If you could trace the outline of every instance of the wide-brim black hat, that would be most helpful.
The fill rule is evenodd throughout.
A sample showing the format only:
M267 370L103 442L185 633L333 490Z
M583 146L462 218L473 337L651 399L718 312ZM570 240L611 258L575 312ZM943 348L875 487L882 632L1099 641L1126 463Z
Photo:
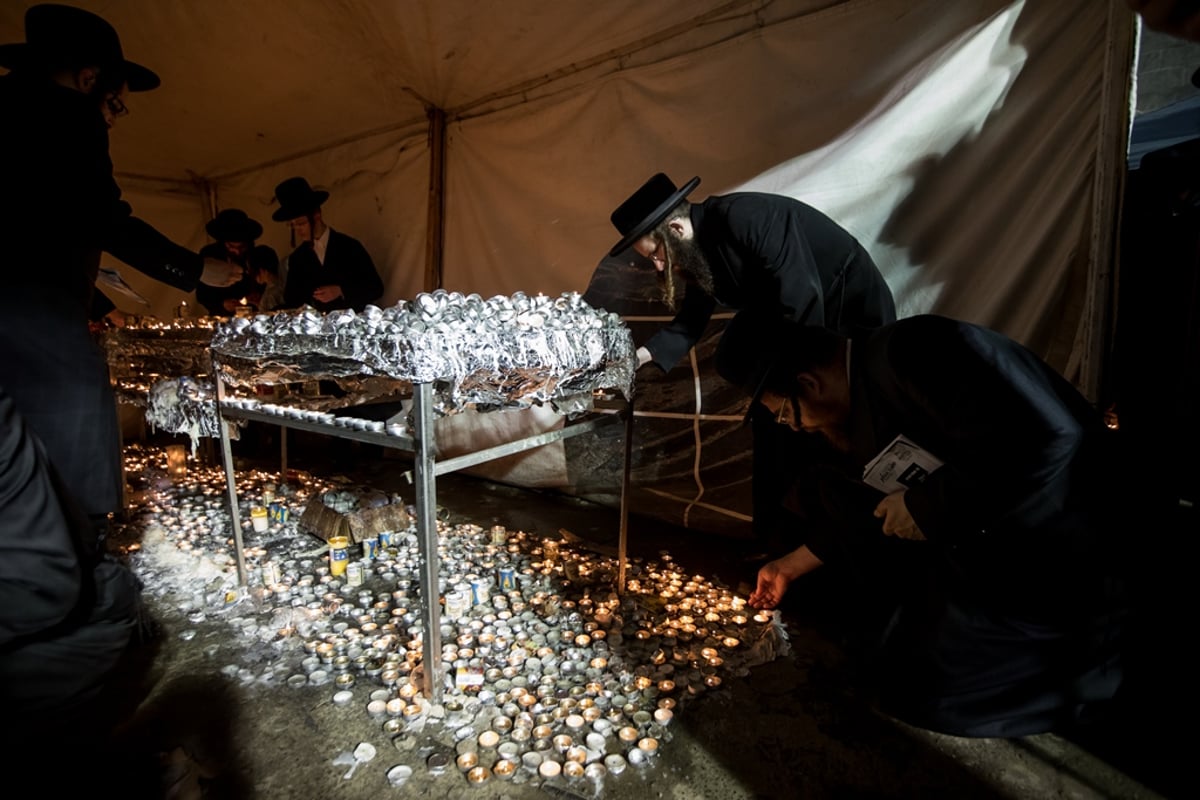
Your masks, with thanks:
M669 212L692 191L699 185L700 177L694 177L681 188L677 188L665 173L657 173L611 213L610 220L623 237L608 253L612 258L625 250L663 221Z
M275 190L275 199L281 206L273 213L272 219L276 221L286 221L311 214L322 206L329 196L327 191L312 189L307 180L302 177L292 177L278 184Z
M63 63L94 65L102 71L114 73L127 84L131 93L156 89L161 83L157 74L145 67L124 58L119 38L114 28L101 17L79 8L56 4L42 4L29 7L24 18L26 42L0 45L0 66L15 70L39 65L57 66Z
M219 242L252 242L256 240L262 235L263 229L260 223L248 217L246 213L239 209L223 209L206 226L206 231L211 237Z

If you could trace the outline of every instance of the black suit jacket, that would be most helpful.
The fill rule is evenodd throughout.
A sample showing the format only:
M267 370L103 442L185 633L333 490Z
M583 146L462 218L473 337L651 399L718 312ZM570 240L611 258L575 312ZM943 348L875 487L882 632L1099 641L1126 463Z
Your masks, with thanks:
M852 410L849 433L857 462L863 466L901 433L945 463L923 483L906 490L905 505L928 538L956 545L987 539L1014 542L1012 537L1043 538L1063 525L1078 526L1080 514L1101 514L1105 502L1114 498L1110 435L1100 415L1072 385L1028 349L997 332L971 324L932 315L910 317L852 340L850 373Z
M367 304L378 300L383 293L383 282L370 256L363 245L356 239L331 229L324 264L319 261L310 243L304 243L289 256L284 296L287 307L292 308L309 305L322 312L347 308L361 311ZM313 298L313 292L322 285L339 285L343 295L331 302L319 302Z
M120 507L120 475L116 415L104 360L88 335L87 324L101 252L106 251L145 274L188 292L196 287L204 264L199 255L176 245L130 212L114 179L108 151L108 134L96 99L46 80L14 73L0 77L0 238L0 273L5 284L0 299L0 385L6 386L21 413L45 445L48 456L67 486L89 513L104 514Z
M894 301L890 289L868 253L852 235L824 213L793 198L761 193L737 193L713 197L691 207L691 218L697 242L713 270L715 297L689 282L680 310L673 320L645 344L657 365L667 371L678 362L703 334L717 303L738 310L748 309L845 332L885 324L895 319Z

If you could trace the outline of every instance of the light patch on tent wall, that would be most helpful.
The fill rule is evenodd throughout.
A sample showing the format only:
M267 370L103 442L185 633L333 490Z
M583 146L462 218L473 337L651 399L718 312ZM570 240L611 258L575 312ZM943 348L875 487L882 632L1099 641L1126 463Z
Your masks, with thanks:
M893 289L901 317L930 311L938 297L937 285L912 286L917 266L907 249L883 242L881 235L894 210L914 188L923 162L942 158L962 142L977 137L987 122L1001 107L1029 55L1024 47L1012 42L1013 29L1026 3L1020 0L980 25L963 33L896 81L891 91L861 120L825 146L785 162L733 188L729 191L764 191L796 197L820 209L851 231L869 250Z

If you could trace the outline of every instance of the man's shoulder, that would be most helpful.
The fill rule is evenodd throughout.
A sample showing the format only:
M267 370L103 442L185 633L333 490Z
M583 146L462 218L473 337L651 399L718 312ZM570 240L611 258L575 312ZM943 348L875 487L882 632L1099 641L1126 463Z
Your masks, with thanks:
M806 228L819 229L823 226L842 227L822 211L796 198L784 195L759 192L736 192L711 197L703 203L706 219L721 218L731 228L750 226L764 226L773 227L787 219Z
M743 191L711 196L703 202L706 207L732 209L740 211L765 207L821 213L814 207L794 197L782 194L748 191Z
M958 357L968 357L972 354L988 353L997 354L1008 352L1019 345L1003 334L981 325L937 314L922 314L901 319L872 331L867 338L873 342L871 349L886 354L886 358L897 364L920 365L932 368L945 369L946 364Z
M960 320L937 314L919 314L902 318L873 330L870 335L875 338L905 344L930 339L943 339L960 338L979 326Z
M316 261L315 253L310 245L306 243L302 243L292 250L289 254L287 258L289 265L293 266L311 261Z
M352 243L361 247L362 245L360 241L356 238L339 230L330 227L330 243L332 244L335 240L345 243Z
M361 259L370 260L370 255L364 244L358 239L330 228L329 251L336 251L342 257L349 255Z

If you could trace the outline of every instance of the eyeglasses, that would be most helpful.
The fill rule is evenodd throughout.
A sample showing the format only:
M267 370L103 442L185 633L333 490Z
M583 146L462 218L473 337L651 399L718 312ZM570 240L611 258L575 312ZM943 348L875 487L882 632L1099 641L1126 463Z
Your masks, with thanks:
M106 97L105 102L110 113L115 117L121 117L129 114L129 109L117 95L113 94Z
M795 410L795 403L794 399L789 397L782 402L776 415L775 421L777 424L790 426L796 417Z

